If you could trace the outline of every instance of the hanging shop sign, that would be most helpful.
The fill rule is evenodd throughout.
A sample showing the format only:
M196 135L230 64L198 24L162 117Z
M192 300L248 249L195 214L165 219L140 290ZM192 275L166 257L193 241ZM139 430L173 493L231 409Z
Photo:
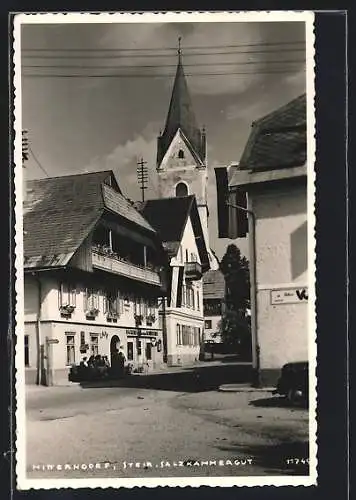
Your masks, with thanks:
M292 288L276 290L270 290L271 304L274 305L287 304L291 304L304 303L308 301L308 291L307 287L303 287L299 288L295 287L297 288Z

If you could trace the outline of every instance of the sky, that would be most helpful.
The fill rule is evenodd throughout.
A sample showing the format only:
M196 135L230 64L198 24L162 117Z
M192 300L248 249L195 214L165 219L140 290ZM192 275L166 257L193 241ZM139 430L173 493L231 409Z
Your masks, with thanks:
M57 176L112 169L124 194L134 201L141 198L136 176L137 161L142 157L147 163L150 183L145 198L157 198L156 175L156 153L157 137L164 126L169 104L177 60L178 37L181 37L182 59L198 124L206 128L208 148L208 199L210 215L209 224L210 243L218 258L222 257L230 240L219 239L217 233L215 167L228 165L239 161L249 135L252 122L286 103L305 92L306 83L305 64L305 26L303 22L205 23L192 23L28 24L22 26L21 37L22 71L22 127L28 130L31 153L26 166L27 179ZM234 241L248 258L247 239Z

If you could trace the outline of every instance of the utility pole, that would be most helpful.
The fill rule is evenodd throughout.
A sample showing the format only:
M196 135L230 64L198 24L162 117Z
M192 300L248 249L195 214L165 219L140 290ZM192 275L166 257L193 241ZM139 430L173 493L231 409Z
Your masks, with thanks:
M146 167L147 162L145 162L142 157L141 159L137 164L137 176L139 185L142 192L142 202L144 202L145 201L144 192L147 187L148 178L147 165Z
M26 129L22 130L22 170L23 176L22 174L23 194L23 201L25 201L26 195L26 167L25 163L28 161L29 157L29 148L28 131L29 130Z

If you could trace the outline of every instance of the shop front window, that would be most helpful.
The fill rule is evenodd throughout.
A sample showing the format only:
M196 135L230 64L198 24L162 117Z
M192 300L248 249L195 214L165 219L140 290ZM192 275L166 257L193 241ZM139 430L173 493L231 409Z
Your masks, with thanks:
M95 356L99 354L99 335L97 334L90 334L90 353Z
M75 364L75 334L73 333L66 333L66 364L69 365Z
M152 345L151 343L147 343L146 346L146 360L151 360L152 358Z
M134 346L133 342L127 342L127 358L130 362L131 361L134 359Z
M182 345L181 327L181 325L179 324L177 324L177 329L176 333L177 337L176 340L177 341L177 345Z

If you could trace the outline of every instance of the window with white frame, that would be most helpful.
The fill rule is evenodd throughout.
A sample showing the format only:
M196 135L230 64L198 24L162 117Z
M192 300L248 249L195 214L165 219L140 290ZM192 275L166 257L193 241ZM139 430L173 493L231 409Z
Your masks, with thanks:
M186 286L186 306L189 308L194 308L194 302L195 304L194 297L194 290L192 286L190 285L191 286Z
M87 288L85 289L84 300L84 310L86 314L91 316L93 315L97 315L99 311L99 295L98 290L91 288Z
M182 306L186 306L186 286L184 283L182 286L182 302L181 300Z
M90 333L90 354L95 356L99 354L99 335L94 333Z
M177 345L182 345L182 340L181 329L181 325L179 324L177 324L176 337L176 341Z
M146 317L146 323L150 325L155 322L156 318L157 300L152 298L151 298L147 300L146 307L146 313L145 311Z
M76 306L76 289L74 285L72 284L64 282L60 284L58 298L59 309L70 309L74 310Z
M70 365L75 364L76 359L75 352L75 333L73 332L67 332L65 333L66 339L66 365Z
M144 311L145 307L144 300L140 297L136 297L134 303L134 314L137 316L141 316L141 318L144 314Z
M120 299L118 291L114 289L110 289L105 292L104 301L104 312L108 317L112 317L117 318L120 314Z

